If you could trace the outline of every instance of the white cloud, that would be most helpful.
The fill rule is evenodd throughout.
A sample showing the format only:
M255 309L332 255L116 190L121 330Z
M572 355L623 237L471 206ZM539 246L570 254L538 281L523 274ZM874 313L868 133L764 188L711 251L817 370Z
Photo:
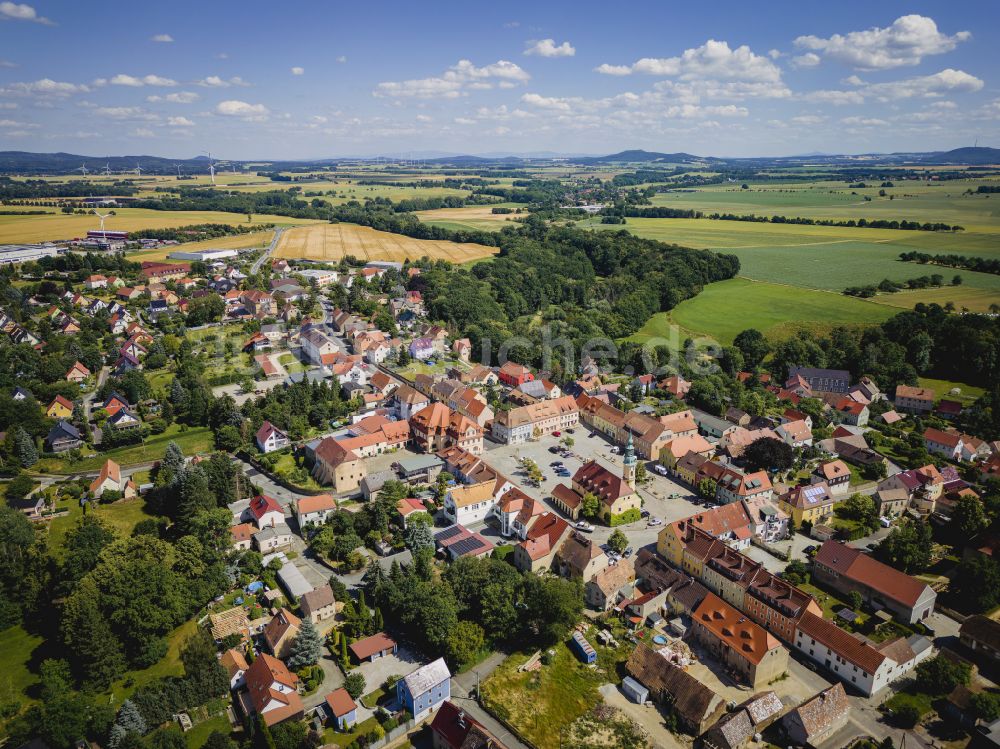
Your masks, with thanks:
M433 118L427 115L419 114L415 118L418 122L425 123L429 123L433 121Z
M479 90L492 87L492 79L498 81L499 85L506 88L530 80L530 75L515 63L503 60L481 67L475 66L471 61L462 59L440 76L412 80L380 82L375 88L373 95L380 98L457 98L465 94L466 89Z
M0 58L0 68L15 68L19 66L15 63L5 59Z
M684 80L715 79L739 81L779 83L781 79L781 71L768 57L756 54L746 45L731 49L727 42L710 39L700 47L685 50L680 56L668 58L642 58L630 66L604 64L594 70L598 72L611 75L624 75L630 73L640 73L665 77L678 77Z
M800 115L791 118L791 123L802 125L817 125L823 123L826 118L819 115Z
M189 127L194 126L194 122L187 118L182 116L176 116L167 118L167 125L171 127Z
M336 58L336 62L342 64L346 63L348 59L345 55L341 55Z
M802 95L803 100L832 104L838 106L849 104L859 104L863 103L864 99L863 95L857 91L823 90L815 90Z
M190 104L200 99L200 96L194 92L181 91L170 93L164 96L156 95L147 96L145 100L152 103L159 102L164 102L184 104Z
M174 42L173 37L169 34L157 34L151 37L151 41L158 43L170 43Z
M600 65L593 70L595 72L606 75L619 76L626 76L632 74L632 67L628 65L613 65L605 63Z
M576 51L574 47L567 41L557 45L554 39L549 38L540 40L528 42L528 45L524 52L525 55L534 55L548 58L565 57L570 57L575 55Z
M300 76L304 74L304 67L295 66L290 69L290 71L293 75Z
M882 101L896 100L917 97L931 97L940 96L947 92L974 92L983 88L985 82L963 71L949 68L934 74L885 83L865 84L861 91L863 95L873 97Z
M767 54L771 59L776 60L782 57L783 53L777 49L770 49Z
M253 121L260 121L266 118L269 114L268 108L262 104L251 104L247 102L239 100L226 100L219 103L216 107L215 112L220 115L224 116L235 117Z
M521 97L522 104L551 113L579 118L604 113L610 118L631 120L644 119L651 122L660 119L695 119L709 116L728 117L746 117L749 113L747 108L735 105L705 106L689 103L676 104L659 92L639 94L627 92L616 96L597 99L588 99L581 97L548 97L528 92Z
M40 127L38 124L30 123L7 119L0 119L0 128L8 129L11 128L27 129Z
M92 110L95 115L112 119L129 120L157 121L159 118L156 114L150 113L141 107L127 106L120 106L116 107L97 107Z
M800 36L795 41L796 46L822 53L828 57L861 70L878 70L919 64L924 56L940 54L953 50L957 44L970 38L971 32L961 31L952 36L941 33L932 18L918 15L907 15L898 18L887 28L874 27L863 31L853 31L843 35L835 34L828 38L823 38L812 35Z
M791 62L792 66L796 68L807 68L814 67L820 64L821 58L814 53L809 52L799 56L792 57Z
M85 93L91 90L87 85L55 81L51 79L45 78L31 82L21 82L11 83L6 87L0 88L0 93L27 96L52 97L64 97L79 93Z
M196 85L211 88L226 88L234 86L247 87L251 85L238 76L234 76L228 79L224 79L218 76L212 75L200 80L196 81Z
M5 1L0 3L0 20L11 20L35 22L45 25L55 25L50 19L38 15L34 7L30 5Z
M178 85L176 80L152 74L141 77L137 77L125 74L117 74L110 79L110 85L128 86L130 87L155 86L170 87ZM104 79L97 79L102 81Z
M476 124L476 120L464 117L458 117L453 120L457 124L467 126Z
M137 128L131 131L130 135L134 137L145 138L152 138L156 136L155 132L153 130L146 128Z
M843 124L850 126L862 126L866 127L881 126L885 126L889 124L886 120L877 118L858 116L852 116L850 117L843 118L839 121Z
M521 101L525 104L544 109L568 112L572 110L571 99L566 98L548 97L533 93L527 93L521 96ZM578 99L575 101L582 101Z

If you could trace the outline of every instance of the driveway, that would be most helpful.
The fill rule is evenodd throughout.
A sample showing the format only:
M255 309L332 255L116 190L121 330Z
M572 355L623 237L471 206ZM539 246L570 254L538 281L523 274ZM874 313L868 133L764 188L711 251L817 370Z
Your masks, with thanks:
M424 660L404 646L400 645L396 654L383 657L370 662L366 661L351 671L361 673L365 679L365 695L381 687L388 677L392 676L405 677L424 664Z
M605 703L619 710L647 732L655 747L666 749L688 749L688 745L678 740L674 734L665 727L663 715L650 698L644 705L635 704L623 694L618 686L613 684L604 684L599 688Z
M328 650L324 646L320 664L324 671L324 680L314 694L304 697L303 702L307 710L315 707L324 703L327 695L343 685L344 681L344 676L336 662L330 655Z

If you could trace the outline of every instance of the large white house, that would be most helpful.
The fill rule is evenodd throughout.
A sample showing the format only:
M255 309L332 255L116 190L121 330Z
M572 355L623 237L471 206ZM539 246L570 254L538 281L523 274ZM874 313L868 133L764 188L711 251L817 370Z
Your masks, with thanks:
M494 439L509 444L523 444L535 436L574 427L579 423L579 410L573 396L563 396L555 399L541 401L509 410L496 413L493 421L492 432Z
M494 511L499 501L504 494L515 487L502 476L496 479L473 484L456 486L447 492L443 505L445 515L450 522L466 526L484 521Z
M332 339L320 330L316 328L311 328L299 337L303 355L311 362L315 364L327 364L332 363L334 355L340 350Z
M268 421L264 421L255 438L258 447L262 452L267 453L273 452L282 449L291 443L286 433L276 427Z

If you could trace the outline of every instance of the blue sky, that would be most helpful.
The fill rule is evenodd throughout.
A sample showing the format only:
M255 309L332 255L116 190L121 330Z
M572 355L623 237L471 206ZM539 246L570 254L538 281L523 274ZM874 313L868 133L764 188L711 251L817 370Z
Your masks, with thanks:
M257 2L30 2L0 2L0 150L66 151L91 155L144 153L188 158L210 150L221 159L304 158L431 151L462 153L555 151L598 154L633 148L725 156L948 149L973 144L1000 146L1000 66L1000 4L984 2L721 2L644 4L642 11L604 2L267 3Z

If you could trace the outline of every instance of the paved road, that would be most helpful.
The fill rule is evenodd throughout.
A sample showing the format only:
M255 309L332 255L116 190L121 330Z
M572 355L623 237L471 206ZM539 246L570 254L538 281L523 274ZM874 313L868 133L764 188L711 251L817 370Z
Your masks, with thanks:
M276 247L279 240L284 230L282 227L277 227L271 242L262 255L253 265L251 268L251 274L257 273Z
M472 670L453 677L451 681L451 700L488 729L502 744L510 749L529 749L517 737L485 711L470 694L475 688L478 674L479 681L485 681L488 677L503 661L507 656L502 653L494 653Z

